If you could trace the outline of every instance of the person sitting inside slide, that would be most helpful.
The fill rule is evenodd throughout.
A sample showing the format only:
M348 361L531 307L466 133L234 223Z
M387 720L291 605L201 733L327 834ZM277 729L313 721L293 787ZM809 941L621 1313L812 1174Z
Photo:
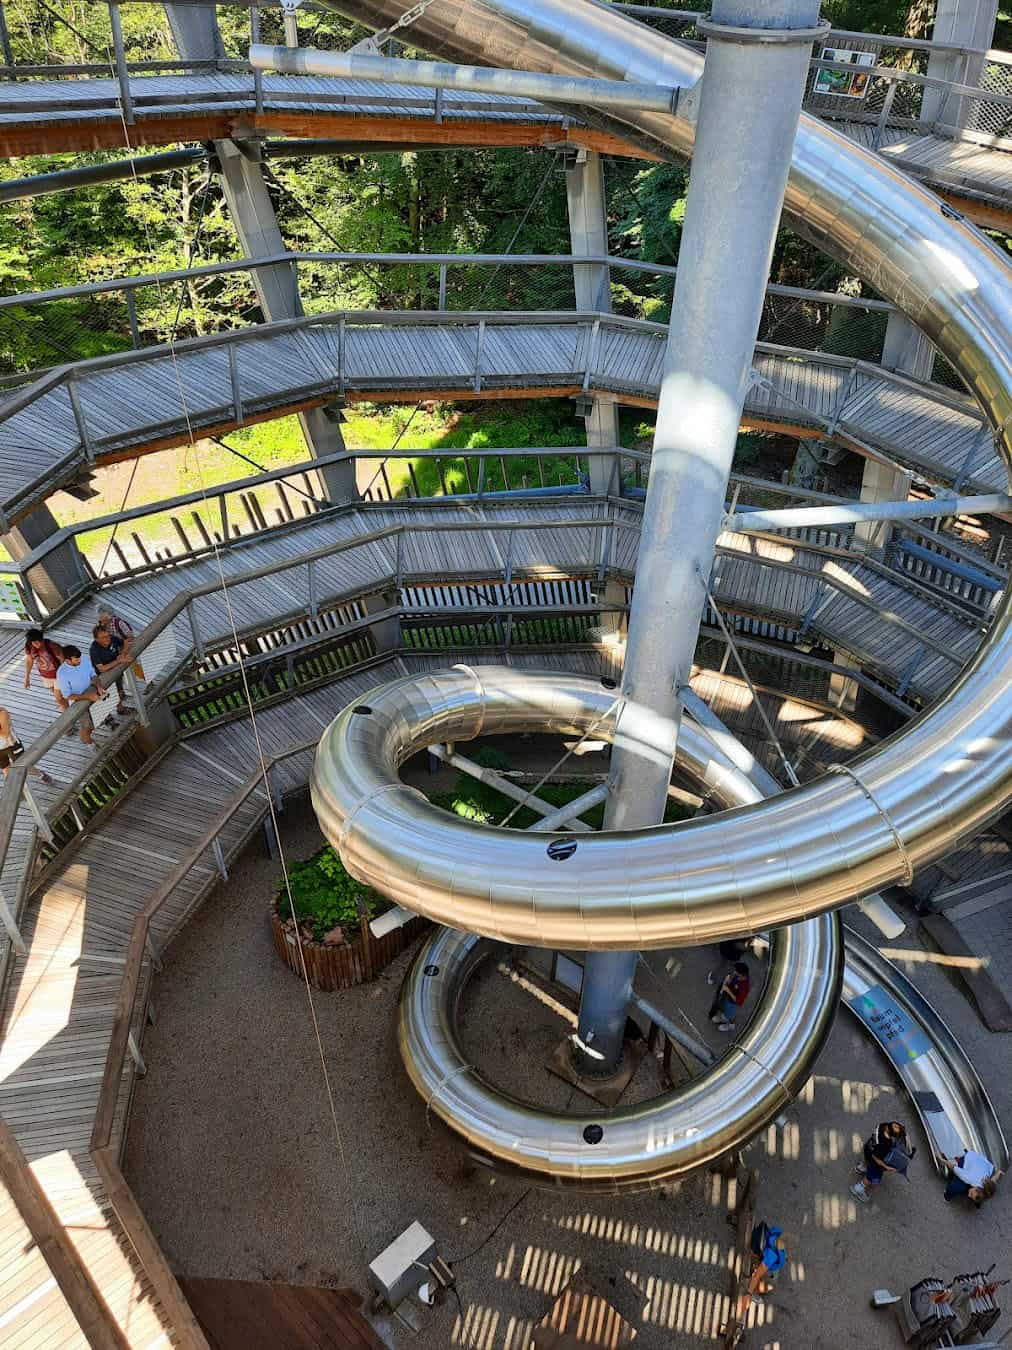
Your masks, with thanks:
M979 1209L984 1202L992 1198L1004 1173L996 1169L994 1164L981 1153L971 1150L967 1150L956 1158L943 1160L949 1172L943 1198L948 1201L965 1196Z
M734 1030L737 1009L746 1002L750 989L749 966L740 960L735 962L733 967L721 983L710 1009L709 1016L720 1032L727 1033Z

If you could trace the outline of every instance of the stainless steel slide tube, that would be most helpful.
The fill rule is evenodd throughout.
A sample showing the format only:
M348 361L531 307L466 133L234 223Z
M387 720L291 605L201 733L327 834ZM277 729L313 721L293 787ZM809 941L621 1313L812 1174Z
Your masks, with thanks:
M479 1158L521 1173L537 1183L613 1192L636 1190L689 1171L747 1142L788 1105L806 1082L833 1023L843 978L843 943L836 915L786 928L773 936L769 975L753 1019L726 1055L687 1085L648 1102L601 1115L567 1116L515 1100L486 1081L467 1061L456 1034L457 1003L467 979L490 945L474 935L443 928L421 948L402 989L397 1035L409 1078L432 1111L463 1137ZM687 722L679 741L679 768L708 788L722 807L758 799L759 790L715 748L704 731ZM601 706L599 689L584 679L589 706Z
M487 862L457 869L447 863L446 838L420 834L421 852L377 860L365 821L385 838L414 828L422 807L411 802L411 820L395 819L381 801L356 801L355 818L347 822L349 857L407 906L444 913L444 921L526 942L615 949L705 941L818 913L901 880L983 826L1007 804L1010 796L1012 713L1007 674L1012 656L1007 598L978 654L943 701L849 765L851 772L830 775L765 802L672 827L590 837L566 864L566 892L574 897L568 918L559 913L559 863L533 853L548 840L544 834L504 844L489 838ZM812 118L801 118L785 202L793 224L898 304L954 365L981 402L1007 461L1012 420L1012 275L1005 260L981 234L892 166ZM561 0L435 0L411 29L412 41L452 60L669 84L695 83L703 58L601 5ZM628 113L594 120L678 154L692 153L692 125L684 118ZM397 18L400 0L341 0L340 9L374 26ZM330 780L332 731L325 739L317 776ZM334 827L344 818L335 801L324 805ZM448 882L457 899L443 900L436 877Z

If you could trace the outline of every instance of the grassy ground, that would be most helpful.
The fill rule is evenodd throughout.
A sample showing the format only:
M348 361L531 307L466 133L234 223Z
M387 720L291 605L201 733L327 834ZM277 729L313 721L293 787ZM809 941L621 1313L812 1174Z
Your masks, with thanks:
M384 449L399 442L399 451L444 449L450 453L439 464L407 455L386 462L386 480L394 494L411 492L413 479L422 495L437 495L469 488L464 454L468 449L571 446L584 443L584 423L573 415L569 404L555 400L531 401L481 404L462 410L452 405L430 404L423 407L359 405L349 409L343 431L348 448ZM230 432L221 443L206 440L97 470L93 482L99 495L83 503L61 492L51 499L50 506L61 525L83 522L119 510L217 486L264 469L274 469L309 458L297 418L291 416ZM536 456L510 459L508 484L498 460L487 461L485 481L486 491L540 484L542 468L546 484L575 481L577 466L573 456L544 455L540 470ZM120 528L116 539L130 550L130 537L135 532L146 547L177 546L176 534L167 517L153 515ZM80 542L93 563L100 564L113 530L108 528L89 532ZM622 421L622 444L632 445L651 431L638 415L630 413ZM200 514L210 530L218 520L216 506ZM477 481L477 460L470 463L472 482ZM381 461L372 462L379 482Z

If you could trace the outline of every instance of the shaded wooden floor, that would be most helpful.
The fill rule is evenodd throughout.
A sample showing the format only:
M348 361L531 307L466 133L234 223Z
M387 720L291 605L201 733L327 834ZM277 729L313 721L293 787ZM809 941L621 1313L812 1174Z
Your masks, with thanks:
M179 1282L198 1319L213 1350L383 1350L383 1345L359 1310L357 1295L350 1291L274 1283L192 1278L180 1278Z

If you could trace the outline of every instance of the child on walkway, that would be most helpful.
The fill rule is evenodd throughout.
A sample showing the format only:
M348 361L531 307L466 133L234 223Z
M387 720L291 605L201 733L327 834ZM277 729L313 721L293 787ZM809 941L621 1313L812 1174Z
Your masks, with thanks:
M739 959L721 983L709 1011L710 1019L721 1033L728 1033L734 1030L737 1009L745 1003L750 990L750 977L748 965Z
M864 1145L864 1163L858 1164L857 1171L864 1173L863 1179L850 1186L851 1193L862 1203L870 1203L870 1188L881 1183L885 1174L892 1172L906 1173L908 1163L915 1151L909 1146L904 1125L897 1121L879 1123L874 1133Z

